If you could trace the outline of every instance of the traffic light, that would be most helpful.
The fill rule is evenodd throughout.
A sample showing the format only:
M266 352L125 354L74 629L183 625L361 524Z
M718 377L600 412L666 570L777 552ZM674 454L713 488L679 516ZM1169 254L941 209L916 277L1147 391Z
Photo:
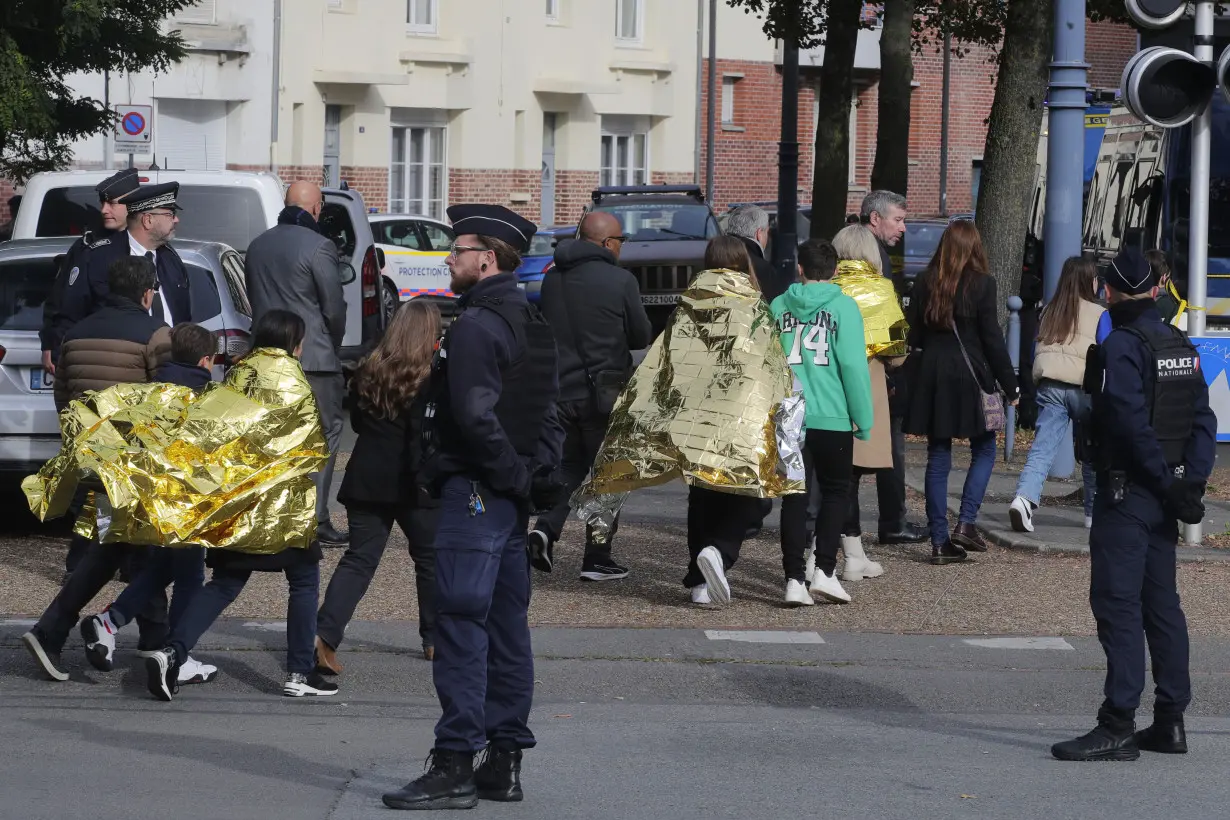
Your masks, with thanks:
M1139 52L1131 58L1124 70L1121 86L1128 109L1140 119L1163 128L1175 128L1187 124L1205 108L1215 90L1220 73L1195 58L1192 54L1169 47L1155 46ZM1129 11L1135 6L1169 6L1175 4L1158 0L1128 0ZM1184 4L1180 2L1180 14Z
M1126 9L1129 15L1136 23L1145 28L1158 29L1166 28L1179 20L1186 11L1187 0L1126 0Z

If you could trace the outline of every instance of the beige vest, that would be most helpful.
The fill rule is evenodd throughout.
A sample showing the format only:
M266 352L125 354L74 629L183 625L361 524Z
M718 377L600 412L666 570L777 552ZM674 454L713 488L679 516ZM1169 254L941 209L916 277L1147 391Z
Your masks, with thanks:
M1082 299L1078 318L1076 332L1067 344L1039 344L1036 348L1032 374L1035 383L1048 379L1072 385L1081 385L1083 381L1086 357L1089 347L1096 342L1097 325L1106 308Z

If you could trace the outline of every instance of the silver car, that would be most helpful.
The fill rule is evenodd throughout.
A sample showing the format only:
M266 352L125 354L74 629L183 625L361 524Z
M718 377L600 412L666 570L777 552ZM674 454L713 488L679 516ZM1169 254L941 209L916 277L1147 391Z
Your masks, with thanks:
M53 397L54 378L42 369L40 336L43 320L43 305L51 289L62 257L76 240L73 236L0 242L0 474L10 479L30 474L60 451L59 425ZM231 363L250 348L251 310L246 293L242 258L228 245L209 242L175 241L174 246L185 263L189 281L193 321L218 334L218 347L214 368L216 380Z

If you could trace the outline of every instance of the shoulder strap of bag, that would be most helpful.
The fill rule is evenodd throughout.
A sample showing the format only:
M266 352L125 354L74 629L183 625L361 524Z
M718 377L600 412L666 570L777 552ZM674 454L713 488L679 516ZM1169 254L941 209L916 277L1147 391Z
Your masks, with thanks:
M575 323L575 313L573 313L569 298L569 275L561 271L559 274L563 291L564 309L577 353L585 373L587 382L592 398L595 402L599 401L597 385L586 355L584 347L581 342Z
M973 367L964 344L957 329L954 319L950 324L959 346L964 360L971 375L981 391L982 389L982 384L976 372Z

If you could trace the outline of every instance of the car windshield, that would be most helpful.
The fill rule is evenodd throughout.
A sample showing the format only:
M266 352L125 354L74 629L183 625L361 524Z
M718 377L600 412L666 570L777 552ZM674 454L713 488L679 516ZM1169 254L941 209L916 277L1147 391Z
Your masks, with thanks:
M556 242L563 237L553 234L546 234L538 233L532 238L526 256L553 256Z
M43 307L56 276L55 256L45 256L36 258L14 259L0 261L0 331L38 331L42 328Z
M911 223L907 222L903 253L908 257L929 259L933 257L946 227L945 225L924 223Z
M642 203L631 202L624 204L605 204L595 210L612 214L617 217L625 234L632 241L666 241L682 239L707 239L719 235L720 231L716 220L707 206L692 202L678 203L650 202Z
M230 186L183 185L176 199L182 210L176 232L176 238L224 243L244 254L253 239L265 231L268 226L259 194L252 189ZM38 237L81 235L85 230L98 230L102 224L97 195L92 185L50 189L43 200L36 231Z

